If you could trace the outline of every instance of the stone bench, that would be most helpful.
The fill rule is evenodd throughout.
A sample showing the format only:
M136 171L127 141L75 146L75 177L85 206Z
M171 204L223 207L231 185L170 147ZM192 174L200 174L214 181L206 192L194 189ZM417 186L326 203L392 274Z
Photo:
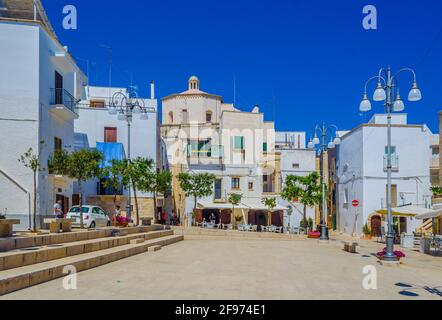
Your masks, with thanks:
M360 245L357 243L343 242L344 246L344 251L355 254L356 252L357 254L356 248Z
M11 237L13 234L13 225L18 225L20 224L20 220L18 219L0 219L0 237Z
M151 217L141 217L140 220L141 220L141 224L144 226L148 226L152 225L153 218Z
M72 225L75 221L75 219L52 218L46 218L48 219L44 219L44 223L50 225L50 232L53 233L59 233L63 232L64 233L68 232L72 232Z

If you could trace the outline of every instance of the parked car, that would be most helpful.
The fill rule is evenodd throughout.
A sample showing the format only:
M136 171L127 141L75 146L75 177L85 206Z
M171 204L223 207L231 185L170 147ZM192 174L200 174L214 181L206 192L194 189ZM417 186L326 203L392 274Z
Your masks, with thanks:
M97 206L84 205L82 206L84 227L88 228L92 228L101 227L111 226L111 221L107 213L101 208ZM67 215L67 219L76 219L72 226L80 226L80 206L73 206L69 211Z

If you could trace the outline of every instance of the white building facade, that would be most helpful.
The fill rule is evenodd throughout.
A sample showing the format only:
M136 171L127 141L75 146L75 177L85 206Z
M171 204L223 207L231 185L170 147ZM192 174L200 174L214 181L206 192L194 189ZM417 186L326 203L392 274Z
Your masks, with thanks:
M130 92L124 88L116 88L89 86L86 90L86 99L79 103L77 110L79 117L75 122L75 149L88 148L97 148L104 153L106 164L114 160L121 160L128 157L128 125L126 120L119 120L117 115L109 114L109 107L113 96L117 93L121 93L128 97ZM141 103L148 111L148 119L142 119L139 114L133 114L133 118L130 124L130 152L131 160L140 157L154 160L154 169L161 168L159 153L159 146L157 104L154 93L154 83L151 82L151 97L147 99L140 99ZM100 205L107 211L111 212L113 205L112 197L106 201L106 197L113 194L101 188L99 180L95 179L84 184L83 191L83 198ZM137 192L142 216L154 216L153 199L153 195ZM121 191L119 195L127 197L130 192L126 189ZM124 200L118 204L124 209L126 205ZM78 192L77 187L74 192Z
M377 212L387 208L387 115L375 115L369 123L361 125L342 137L342 142L338 149L337 169L338 181L338 230L348 234L361 234L366 222L373 232L378 232L379 225L384 226L385 216ZM393 168L392 179L393 191L392 195L393 207L405 206L409 205L427 207L431 205L430 180L430 138L432 134L426 125L407 125L407 114L394 114L393 118L392 139L392 160ZM423 223L411 217L397 217L401 232L411 233ZM352 207L352 200L358 200L360 203L359 207Z
M75 110L76 101L84 98L84 87L87 83L87 79L67 50L57 39L46 19L42 22L22 19L12 20L0 18L0 62L1 66L0 81L0 135L3 137L0 142L2 153L0 157L0 211L6 212L8 217L21 219L20 229L26 229L30 226L33 198L33 173L16 160L30 148L39 156L42 169L38 174L37 183L37 209L40 215L38 218L41 222L43 216L52 214L54 202L62 199L64 211L70 206L73 189L73 183L71 179L50 174L47 165L49 157L58 149L72 150L74 143L74 121L78 116ZM40 12L39 17L45 13Z
M287 208L277 207L272 215L268 214L267 209L262 203L263 198L270 197L276 198L280 190L280 160L275 148L275 130L273 122L267 122L257 106L249 112L240 111L231 104L225 104L220 96L207 93L200 90L200 83L198 77L191 77L188 82L188 91L163 98L162 136L168 156L168 165L174 176L174 210L182 219L193 211L194 201L183 193L175 176L182 172L198 173L205 172L216 175L213 195L199 200L197 204L196 221L208 220L208 216L214 213L219 221L225 224L235 224L236 217L243 217L243 222L259 225L283 224L283 211ZM242 203L232 212L232 205L226 200L231 193L242 194Z
M316 171L316 150L306 149L306 132L276 132L276 138L275 147L281 158L281 189L283 189L287 176L291 175L296 176L307 176ZM287 210L284 219L284 227L300 227L303 217L303 212L304 208L302 204L297 202L289 202L278 196L278 203L282 206L291 208ZM315 222L315 207L307 207L307 221L310 217Z

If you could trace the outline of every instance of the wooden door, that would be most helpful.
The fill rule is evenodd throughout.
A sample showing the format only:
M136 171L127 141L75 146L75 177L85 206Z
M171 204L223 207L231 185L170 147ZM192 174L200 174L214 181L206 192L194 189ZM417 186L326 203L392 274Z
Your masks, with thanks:
M375 236L380 236L382 221L380 216L373 216L371 219L371 226L372 234Z
M78 206L80 202L79 195L80 194L73 194L72 197L72 205L74 206Z
M70 208L69 205L69 199L68 197L64 197L63 202L63 212L65 216L66 216Z
M396 209L398 201L397 203L398 190L397 185L392 185L392 207ZM388 184L386 187L386 208L388 205Z
M117 141L117 128L113 127L105 127L104 130L104 142L107 143L116 143Z

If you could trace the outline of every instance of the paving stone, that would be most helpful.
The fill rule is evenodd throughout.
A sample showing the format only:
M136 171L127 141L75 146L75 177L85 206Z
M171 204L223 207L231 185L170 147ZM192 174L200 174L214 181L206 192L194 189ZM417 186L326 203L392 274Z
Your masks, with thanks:
M68 246L66 248L66 255L68 256L72 256L82 254L85 252L85 248L84 244L76 244L78 245L74 245Z
M35 245L34 238L32 237L25 237L21 238L15 238L15 248L18 249L34 247Z
M85 253L97 251L101 250L100 249L100 243L96 242L92 242L94 243L88 243L84 245L84 249Z
M12 255L6 256L4 258L4 269L6 270L16 268L23 266L23 262L24 256L23 254L16 254Z
M3 238L1 239L0 240L0 252L5 252L16 249L15 248L15 240L11 238Z
M66 257L67 250L65 247L62 247L58 248L52 248L47 251L48 259L49 260L53 260L60 259Z
M145 240L143 239L140 238L136 239L130 240L130 244L140 244L145 242Z

